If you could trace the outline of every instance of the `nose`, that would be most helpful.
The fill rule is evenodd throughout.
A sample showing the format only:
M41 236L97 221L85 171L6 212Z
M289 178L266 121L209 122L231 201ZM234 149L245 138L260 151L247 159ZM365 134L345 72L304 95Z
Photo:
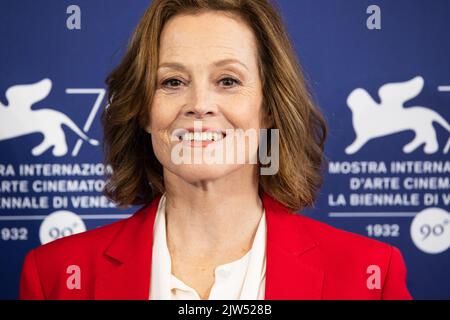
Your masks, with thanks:
M207 86L193 86L189 101L184 112L184 114L186 117L199 119L200 118L215 116L217 113L217 108L215 105L212 93L208 90Z

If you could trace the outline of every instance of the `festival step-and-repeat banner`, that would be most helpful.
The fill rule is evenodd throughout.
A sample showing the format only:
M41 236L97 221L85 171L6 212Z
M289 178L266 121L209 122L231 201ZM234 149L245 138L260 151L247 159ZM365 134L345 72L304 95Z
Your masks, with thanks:
M450 160L450 0L377 0L279 0L278 5L316 101L324 113L330 128L326 149L328 161L324 182L315 207L302 213L340 228L392 244L401 249L408 269L408 286L415 299L450 299ZM133 29L151 1L97 0L3 0L0 4L0 37L3 43L0 58L0 299L16 299L23 258L30 249L62 237L98 227L129 216L136 208L118 209L102 194L105 173L111 169L103 165L100 115L106 103L105 77L121 59Z

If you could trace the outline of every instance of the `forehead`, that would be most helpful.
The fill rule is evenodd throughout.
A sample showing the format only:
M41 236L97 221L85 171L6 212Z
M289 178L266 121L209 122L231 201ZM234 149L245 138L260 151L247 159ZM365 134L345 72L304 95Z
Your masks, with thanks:
M242 21L219 12L206 12L196 15L179 15L174 17L167 22L161 35L159 53L161 63L172 58L182 58L185 62L191 58L204 61L214 60L219 56L226 58L234 58L248 62L252 60L256 59L256 39L250 27Z

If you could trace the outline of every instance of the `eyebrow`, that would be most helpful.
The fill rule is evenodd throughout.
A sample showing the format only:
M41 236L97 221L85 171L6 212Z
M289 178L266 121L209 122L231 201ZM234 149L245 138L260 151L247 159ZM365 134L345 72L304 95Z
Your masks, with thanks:
M242 66L247 70L249 70L247 66L239 60L231 58L226 59L220 60L211 64L212 65L218 67L230 64L238 64ZM186 70L186 68L183 64L175 62L167 62L160 65L159 65L158 69L161 68L172 68L178 70Z

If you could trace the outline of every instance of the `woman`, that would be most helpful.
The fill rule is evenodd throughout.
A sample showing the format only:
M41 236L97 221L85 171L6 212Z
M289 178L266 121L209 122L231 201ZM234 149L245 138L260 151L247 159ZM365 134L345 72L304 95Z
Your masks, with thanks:
M405 283L406 271L400 251L389 245L337 229L294 213L314 203L315 195L322 182L323 151L327 128L321 114L311 101L292 47L279 15L269 2L258 0L157 0L152 3L137 27L123 61L108 77L109 105L103 115L107 162L114 169L107 186L108 196L121 206L141 204L145 206L130 218L90 231L58 240L31 251L26 257L22 274L20 296L27 299L411 299ZM244 154L244 161L237 161L235 156L218 163L222 149L226 156ZM270 144L262 138L264 129L270 129ZM238 132L257 133L255 140ZM185 161L199 156L200 162ZM264 158L263 149L271 156Z

